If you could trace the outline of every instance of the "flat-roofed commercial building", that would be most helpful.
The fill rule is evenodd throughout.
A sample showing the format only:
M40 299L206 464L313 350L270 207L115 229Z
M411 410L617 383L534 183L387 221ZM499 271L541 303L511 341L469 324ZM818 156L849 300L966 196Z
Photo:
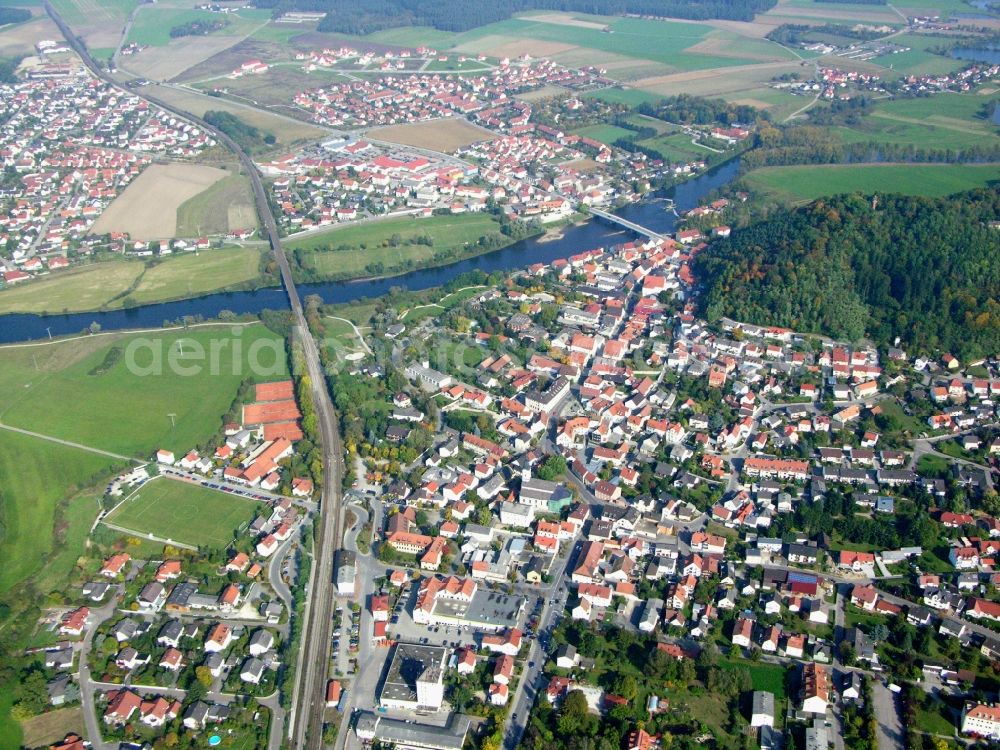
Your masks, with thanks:
M384 708L402 710L439 710L443 702L444 693L443 678L448 652L446 648L436 646L400 643L395 646L389 668L379 694L379 705Z

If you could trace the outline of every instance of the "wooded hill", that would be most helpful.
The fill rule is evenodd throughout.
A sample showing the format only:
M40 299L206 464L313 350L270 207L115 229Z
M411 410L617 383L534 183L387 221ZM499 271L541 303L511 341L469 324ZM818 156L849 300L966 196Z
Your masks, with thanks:
M1000 192L983 189L937 199L891 195L876 198L852 195L819 200L807 206L784 211L714 244L695 258L695 269L703 289L699 304L709 321L724 316L759 324L771 324L852 340L869 337L881 345L890 345L897 335L910 354L949 351L963 359L1000 353L1000 229L993 223L1000 219Z

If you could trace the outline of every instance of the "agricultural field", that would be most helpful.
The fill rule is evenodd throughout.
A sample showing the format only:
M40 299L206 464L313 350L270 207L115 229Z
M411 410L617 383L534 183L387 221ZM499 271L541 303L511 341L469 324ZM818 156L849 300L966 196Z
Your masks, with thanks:
M453 50L481 53L494 57L513 57L525 54L550 57L561 62L561 57L581 49L587 50L591 64L603 64L628 58L659 63L679 71L744 64L753 61L760 51L759 40L746 40L748 46L737 46L723 55L718 53L721 45L712 44L714 29L706 24L621 18L586 17L587 24L580 25L578 15L569 16L577 23L553 23L551 18L568 14L547 14L548 20L540 21L532 17L522 17L487 25L457 36ZM783 59L787 56L777 46L771 59Z
M895 192L912 195L943 196L1000 181L1000 165L967 165L963 164L929 165L917 164L895 165L843 165L772 167L753 170L743 178L752 190L760 191L782 200L802 202L824 196L850 192L885 193Z
M5 532L0 539L0 556L5 562L0 568L0 595L5 594L18 583L37 574L48 564L55 547L57 517L65 519L65 508L60 507L64 500L87 487L102 482L115 471L126 467L123 461L0 428L0 474L5 478L0 492L0 517ZM97 502L82 497L68 504L85 506L84 535L99 511ZM73 559L82 552L82 544L75 548Z
M143 241L177 237L178 209L185 203L229 175L225 170L202 165L176 164L153 164L142 172L108 207L93 226L93 233L102 234L115 231L128 233L131 239Z
M270 18L270 11L242 8L238 12L225 15L191 8L172 7L161 4L143 6L136 15L127 40L143 46L166 46L179 39L198 38L202 37L171 37L170 32L172 28L193 22L224 23L223 27L210 35L242 38L252 33L258 27L267 23Z
M227 74L237 65L260 55L252 56L240 55L240 61L226 68L226 74L209 76L195 81L195 69L186 71L183 78L192 80L191 86L207 92L216 90L238 100L252 102L263 108L287 108L292 106L295 95L307 89L346 82L350 79L334 71L320 70L307 73L301 69L301 64L283 63L273 64L266 73L232 79ZM217 60L228 59L230 50L206 62L204 67L217 69Z
M275 114L247 105L199 93L191 89L158 85L149 87L150 93L171 105L200 117L208 110L224 111L234 115L250 125L275 136L279 146L288 146L305 141L319 139L327 135L327 131L313 125Z
M432 121L389 126L368 131L367 135L373 139L451 153L474 143L495 138L495 133L470 123L463 118L447 118Z
M427 264L437 253L461 249L487 234L499 232L499 223L487 214L469 214L434 216L424 219L404 217L343 226L287 240L284 245L287 250L315 250L326 247L331 250L306 254L304 263L320 276L357 277L365 275L368 264L382 264L386 272L407 268L409 264ZM405 244L406 240L420 237L427 235L433 238L433 245ZM396 247L390 246L390 239L397 234L402 242ZM333 250L342 245L351 246L349 250Z
M24 23L0 29L0 58L7 58L35 54L34 44L41 39L58 37L58 28L45 16L40 16Z
M149 534L183 544L199 547L224 548L235 538L237 530L251 521L264 505L245 498L176 479L158 477L149 481L115 508L102 522L145 536Z
M811 24L838 23L897 24L903 21L902 15L886 5L817 2L813 0L779 0L776 6L756 18L758 22L779 24L784 23ZM961 0L942 0L942 4L960 4Z
M158 447L180 453L214 436L221 427L220 415L226 414L243 378L271 379L287 377L283 339L259 324L246 326L221 325L137 333L117 333L60 340L46 345L0 347L0 390L6 395L0 408L0 423L120 454L147 459ZM74 405L71 418L66 410L69 404Z
M254 228L259 226L251 188L248 178L240 174L231 174L180 204L177 209L176 232L179 237L199 237L207 235L221 235L239 228Z
M965 148L973 146L992 146L1000 142L1000 129L987 118L979 115L997 99L977 95L945 93L926 98L893 100L878 104L872 113L864 117L859 125L833 128L833 132L846 143L861 142L891 143L919 148Z
M66 22L84 41L88 48L109 48L116 47L123 31L128 17L139 4L139 0L53 0L52 4ZM59 38L57 32L51 38Z

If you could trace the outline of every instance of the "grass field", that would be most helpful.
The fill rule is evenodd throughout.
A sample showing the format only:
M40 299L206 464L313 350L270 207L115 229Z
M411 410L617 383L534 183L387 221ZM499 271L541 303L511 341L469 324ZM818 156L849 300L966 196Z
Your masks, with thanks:
M633 107L643 103L647 103L654 104L662 99L663 97L654 93L632 88L622 88L612 87L598 90L584 94L584 97L590 97L611 103L624 104Z
M21 581L41 571L53 549L57 505L65 498L84 487L101 482L125 463L99 455L6 430L0 430L0 476L5 477L0 489L0 515L3 531L0 541L0 558L5 562L0 568L0 595ZM84 520L89 530L89 521L85 521L88 511L90 522L97 515L97 504L82 501L77 520ZM73 559L82 552L82 545L73 545L64 540L64 546L73 551ZM70 524L67 528L78 530L82 524Z
M182 481L159 477L150 481L108 515L105 520L109 523L144 535L148 533L189 545L219 548L225 547L235 536L236 530L249 522L264 505L249 500Z
M0 422L128 456L147 458L160 446L180 454L216 434L243 378L256 377L262 380L286 377L283 341L261 324L243 327L217 326L136 334L113 334L60 341L49 345L0 348L0 390L5 394L0 410ZM116 362L107 355L114 346L122 351ZM156 374L157 358L162 372ZM181 356L178 339L184 342ZM194 371L182 375L188 366Z
M319 274L339 277L365 275L366 266L373 263L382 263L386 272L401 268L409 260L415 264L428 263L437 252L459 249L487 234L499 231L499 223L488 214L439 215L423 219L403 217L358 224L351 224L316 233L298 239L292 238L283 244L288 250L304 249L311 250L323 247L335 248L341 245L350 245L355 249L343 251L322 251L311 254L306 262ZM388 246L389 239L397 233L403 240L428 235L434 239L433 246L401 244L397 247Z
M576 135L593 139L609 145L613 144L616 140L634 135L634 132L627 129L610 124L597 124L583 127L571 132Z
M806 201L823 196L859 191L868 194L876 192L894 192L912 195L941 196L986 185L1000 180L1000 165L894 165L852 165L771 167L751 171L744 178L752 190L761 191L783 200Z
M60 313L122 308L126 303L145 304L202 295L251 282L259 277L260 249L253 247L231 247L173 256L150 266L140 260L121 260L107 261L55 273L27 283L0 291L0 314L13 312Z
M255 228L258 223L249 181L245 176L238 174L231 174L179 205L176 212L176 234L181 237L197 237L223 234L239 228Z
M116 297L127 292L141 275L144 265L137 261L122 261L120 262L96 264L62 271L0 291L0 313L23 312L46 312L53 313L100 309Z
M896 72L917 75L946 73L957 70L965 66L966 62L930 52L927 49L934 47L947 46L949 42L947 38L916 34L902 34L890 40L894 44L903 47L910 47L908 51L888 54L873 58L871 62L891 68Z
M256 247L231 247L184 254L153 266L145 272L138 286L129 295L134 302L142 304L202 295L227 287L250 282L258 278L261 250Z
M693 145L691 136L679 132L644 140L639 142L643 146L653 149L659 153L664 160L671 162L687 162L701 160L708 162L724 158L725 154L718 154L708 149Z

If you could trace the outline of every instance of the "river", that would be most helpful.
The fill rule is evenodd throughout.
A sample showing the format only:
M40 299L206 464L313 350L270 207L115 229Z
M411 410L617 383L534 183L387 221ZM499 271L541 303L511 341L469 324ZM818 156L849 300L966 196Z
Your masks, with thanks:
M596 219L579 226L566 227L562 238L554 241L525 240L493 252L447 265L415 271L393 277L342 282L326 282L298 285L300 296L319 295L326 303L341 303L384 295L393 287L420 290L442 285L469 271L511 271L537 263L549 263L585 250L620 243L629 236L628 231ZM288 300L282 287L259 290L212 294L200 297L121 310L49 315L11 314L0 316L0 344L79 333L95 322L104 330L114 330L157 327L187 315L212 319L225 309L240 314L288 308ZM674 198L677 209L683 211L697 206L708 193L732 181L738 173L739 160L735 159L670 189L665 194ZM632 222L664 234L672 233L678 220L660 199L628 205L616 213Z

